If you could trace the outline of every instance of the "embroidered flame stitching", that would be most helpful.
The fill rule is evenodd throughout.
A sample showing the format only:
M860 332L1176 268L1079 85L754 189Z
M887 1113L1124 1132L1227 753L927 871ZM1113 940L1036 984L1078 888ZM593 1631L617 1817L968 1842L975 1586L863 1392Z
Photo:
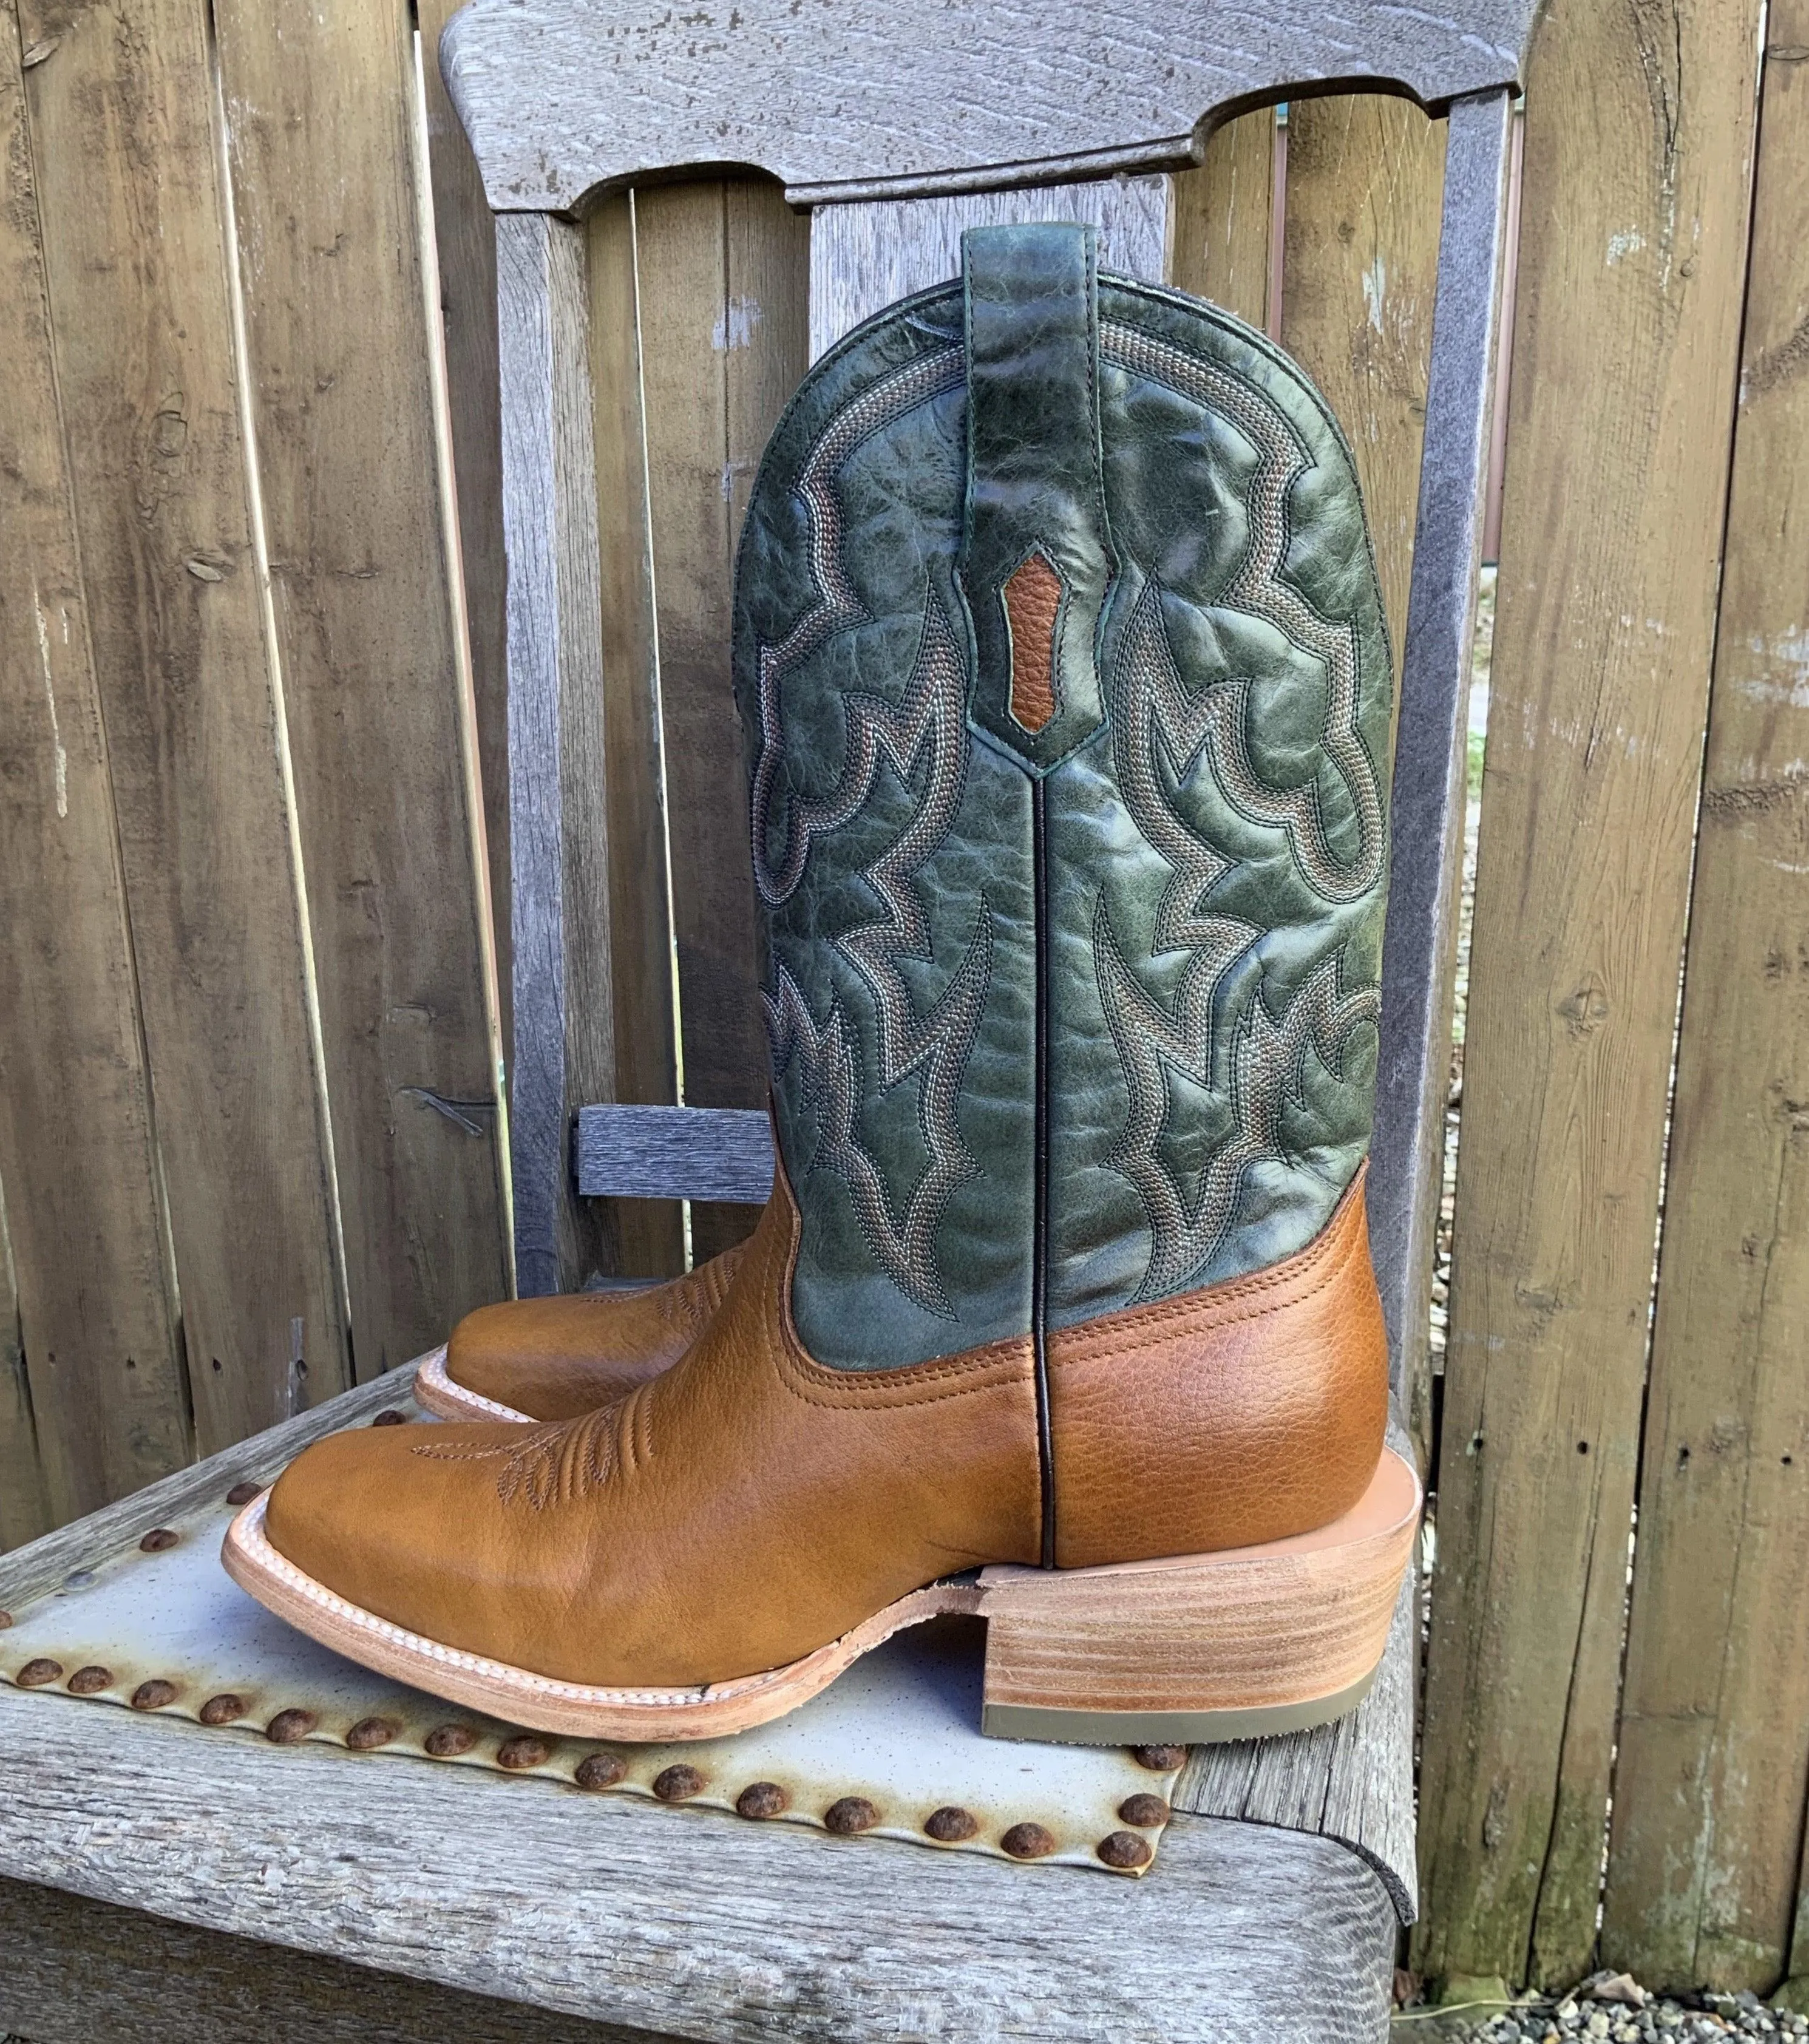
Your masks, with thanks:
M862 874L884 907L883 916L832 940L868 986L874 1002L881 1091L920 1071L920 1126L930 1159L898 1218L876 1162L858 1141L855 1122L865 1094L855 1034L836 1001L819 1028L801 991L782 964L775 964L775 993L763 996L776 1076L797 1056L822 1132L815 1162L847 1183L863 1235L875 1259L905 1293L930 1312L954 1316L935 1264L935 1237L951 1193L980 1170L958 1128L960 1082L977 1032L991 975L991 910L983 893L965 955L932 1009L920 1020L897 962L902 958L932 959L929 928L911 878L946 838L962 800L966 755L964 661L939 597L931 591L915 670L897 710L871 697L845 697L850 738L841 778L828 804L851 818L868 800L883 755L903 779L926 752L924 797L906 828Z

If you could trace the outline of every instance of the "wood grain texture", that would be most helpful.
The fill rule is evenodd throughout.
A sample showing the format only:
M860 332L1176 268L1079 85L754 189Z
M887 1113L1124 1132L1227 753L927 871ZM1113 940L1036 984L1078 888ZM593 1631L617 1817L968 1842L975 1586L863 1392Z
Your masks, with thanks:
M1156 1872L1135 1886L1081 1870L1024 1867L578 1794L551 1783L294 1746L8 1689L0 1692L0 1838L9 1875L189 1923L635 2030L748 2044L947 2036L1148 2044L1181 2035L1209 2044L1373 2044L1385 2035L1396 1919L1381 1881L1342 1845L1287 1831L1181 1816L1170 1826Z
M497 970L501 1042L513 1042L513 978L509 952L509 897L506 587L503 528L495 226L474 157L446 90L439 60L439 37L459 0L417 0L429 164L431 209L439 271L448 392L448 429L455 475L463 603L473 687Z
M413 175L413 25L404 0L218 0L213 18L227 106L240 262L247 279L247 360L320 1014L358 1375L373 1376L432 1345L470 1308L509 1291L490 1035L480 941L482 904L460 740L458 619L437 484L433 392Z
M590 344L597 476L610 863L612 989L616 1019L616 1097L624 1103L668 1106L678 1100L677 1018L664 754L642 382L633 197L626 192L605 199L586 222L590 289ZM616 1212L622 1270L643 1276L673 1276L684 1269L683 1209L674 1201L637 1201ZM583 1185L582 1121L578 1171Z
M47 1512L65 1520L158 1476L187 1459L189 1427L107 750L86 605L47 298L38 188L14 21L0 25L0 347L8 366L8 402L0 407L0 497L8 543L0 551L0 1175L7 1202L8 1275L0 1289L0 1342L7 1350L0 1419L0 1545L40 1532Z
M52 1522L27 1370L16 1277L6 1224L4 1187L0 1185L0 1551L36 1538L49 1529Z
M1536 42L1527 95L1523 246L1468 1024L1421 1800L1427 1912L1415 1958L1421 1970L1569 1983L1591 1964L1615 1704L1665 1112L1724 505L1746 221L1758 8L1745 0L1692 0L1615 10L1551 0Z
M1306 100L1290 106L1281 341L1318 384L1350 442L1367 513L1398 676L1407 617L1438 255L1446 128L1408 102L1373 94Z
M348 1379L347 1331L308 985L302 908L281 754L286 741L278 663L269 640L235 354L225 213L204 18L183 0L95 5L36 0L19 10L23 40L52 48L25 75L90 637L100 690L198 1435L203 1447L235 1438ZM93 1412L86 1397L66 1424L86 1428Z
M1280 340L1324 393L1351 446L1367 514L1394 658L1397 713L1407 631L1438 267L1446 123L1431 121L1411 102L1368 94L1304 101L1289 107ZM1423 1467L1431 1447L1430 1256L1411 1286L1412 1304L1402 1324L1397 1365L1400 1397ZM1432 1005L1448 1043L1454 947L1435 944L1430 956L1441 982ZM1462 726L1468 700L1468 667L1460 677L1458 724ZM1435 774L1448 778L1450 765L1442 754L1427 761ZM1409 774L1418 756L1410 747L1400 757ZM1417 1194L1436 1206L1435 1181ZM1413 1237L1430 1251L1430 1225Z
M186 2044L659 2044L648 2032L605 2025L446 1988L351 1963L232 1936L38 1885L0 1878L0 2034L29 2034L33 2044L92 2044L98 2038L179 2036Z
M1734 458L1684 994L1603 1936L1605 1960L1653 1984L1769 1991L1788 1968L1809 1776L1809 1385L1802 1349L1809 1310L1809 789L1801 763L1809 751L1809 482L1802 459L1809 431L1809 65L1789 52L1809 45L1809 4L1775 0L1770 10Z
M774 1156L768 1115L755 1110L598 1105L581 1109L575 1140L579 1190L586 1196L654 1200L685 1198L763 1205L771 1189Z
M569 1153L571 1119L580 1103L611 1098L616 1084L610 967L605 762L596 473L588 359L588 306L582 230L547 215L517 215L497 225L505 528L508 564L513 1026L511 1133L518 1289L527 1297L571 1288L615 1266L605 1210L578 1201Z
M1430 105L1515 80L1534 0L1474 0L1441 9L1346 8L1331 17L1318 0L1104 0L1051 32L1046 11L974 0L928 10L910 0L857 0L799 18L790 0L755 0L676 16L657 0L474 0L446 36L447 78L497 209L572 206L593 190L666 165L748 164L781 178L795 201L920 195L1186 165L1212 113L1341 82L1392 81Z
M663 186L634 195L648 482L685 1102L693 1106L759 1108L767 1097L767 1051L758 994L755 905L747 847L747 798L740 728L730 685L730 638L734 554L756 463L779 413L806 368L808 225L768 182L741 179ZM707 1204L692 1210L693 1255L700 1262L746 1235L755 1216L739 1206L714 1212Z
M1262 332L1267 325L1276 135L1275 111L1266 107L1227 122L1208 136L1200 165L1175 174L1171 281L1180 289L1208 299Z
M851 329L905 296L959 276L962 234L970 227L1046 221L1080 222L1097 228L1099 267L1156 282L1166 281L1172 179L1156 175L939 198L820 206L810 217L810 351L812 361Z

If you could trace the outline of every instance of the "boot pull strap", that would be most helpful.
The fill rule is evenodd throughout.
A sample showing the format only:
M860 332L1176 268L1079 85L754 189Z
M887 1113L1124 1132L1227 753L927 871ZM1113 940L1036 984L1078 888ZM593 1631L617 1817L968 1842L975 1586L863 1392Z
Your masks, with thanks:
M1091 227L1043 225L970 229L962 236L968 425L968 472L959 580L970 618L976 661L971 720L1037 775L1066 758L1098 728L1104 713L1097 662L1100 620L1114 565L1103 490L1098 397L1098 316L1095 233Z

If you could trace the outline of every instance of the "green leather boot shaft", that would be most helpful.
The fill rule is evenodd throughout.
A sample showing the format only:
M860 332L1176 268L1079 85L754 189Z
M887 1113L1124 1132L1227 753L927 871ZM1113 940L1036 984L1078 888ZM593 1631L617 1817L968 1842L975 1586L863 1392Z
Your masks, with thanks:
M1034 1306L1039 1084L1046 1103L1047 1316L1057 1326L1258 1269L1304 1246L1324 1224L1366 1152L1373 1108L1390 728L1390 666L1374 570L1349 450L1300 369L1239 322L1179 294L1095 275L1084 230L1042 227L970 236L965 281L905 301L849 337L813 369L773 437L752 494L738 567L734 663L747 740L779 1142L804 1221L792 1306L811 1353L839 1367L906 1365L1027 1331ZM1041 776L1047 912L1039 932L1031 776ZM1048 993L1039 1063L1038 943Z

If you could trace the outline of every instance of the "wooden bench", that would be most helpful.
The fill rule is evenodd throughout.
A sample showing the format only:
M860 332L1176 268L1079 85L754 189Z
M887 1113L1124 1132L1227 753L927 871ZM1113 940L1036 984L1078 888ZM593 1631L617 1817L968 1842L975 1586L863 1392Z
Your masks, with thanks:
M573 220L601 191L693 167L755 165L809 208L812 352L901 293L951 273L961 228L979 221L1080 217L1100 227L1107 265L1160 278L1172 232L1170 170L1190 160L1215 121L1304 92L1382 84L1450 117L1433 358L1404 667L1371 1222L1400 1390L1427 1322L1446 1080L1467 691L1511 101L1535 0L1454 0L1440 13L1362 8L1332 17L1307 0L1102 0L1062 23L979 1L846 0L797 12L785 0L681 13L655 0L475 0L445 31L442 60L497 212L509 604L513 963L511 1132L520 1289L547 1292L582 1280L590 1197L759 1198L770 1166L748 1116L612 1106L586 1010L602 842L599 541L585 246ZM1384 2034L1397 1931L1414 1911L1411 1742L1415 1604L1408 1584L1378 1685L1351 1719L1313 1734L1197 1752L1181 1779L1156 1870L1141 1883L1032 1869L615 1800L602 1809L553 1783L351 1755L0 1689L0 2024L43 2044L152 2027L190 2038L520 2038L1277 2039L1326 2044ZM202 1499L270 1476L305 1441L404 1397L398 1372L0 1559L0 1607L21 1604Z

